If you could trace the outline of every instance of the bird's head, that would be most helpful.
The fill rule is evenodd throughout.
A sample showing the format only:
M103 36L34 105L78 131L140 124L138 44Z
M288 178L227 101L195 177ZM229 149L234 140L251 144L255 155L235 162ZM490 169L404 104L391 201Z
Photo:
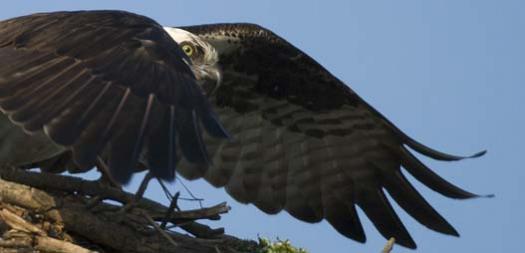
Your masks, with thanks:
M174 41L178 43L182 50L191 60L190 68L191 68L199 84L207 96L209 96L220 86L222 79L222 73L218 65L219 57L217 50L210 44L193 34L181 29L169 27L164 27L164 28Z

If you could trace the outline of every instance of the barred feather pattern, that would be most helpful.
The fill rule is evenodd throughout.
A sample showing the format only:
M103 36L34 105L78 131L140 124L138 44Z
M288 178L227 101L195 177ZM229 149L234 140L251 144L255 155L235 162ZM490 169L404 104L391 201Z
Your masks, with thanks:
M206 150L201 139L201 118L206 129L225 137L226 133L221 132L220 123L210 120L212 112L206 98L197 85L187 57L160 25L146 17L122 11L79 11L36 14L7 20L0 22L0 59L5 63L0 66L0 109L10 120L30 134L45 134L51 139L50 145L58 145L71 152L73 159L81 171L93 167L97 157L104 156L108 161L111 176L118 182L127 183L140 162L149 165L148 161L156 160L150 169L154 175L167 180L173 180L175 171L176 144L173 140L179 135L183 153L193 162L205 164L208 160ZM175 125L171 124L177 118L187 118Z
M360 207L385 238L395 237L398 244L415 249L416 244L385 196L385 192L389 193L398 204L422 224L435 231L451 235L458 235L457 231L422 197L403 175L402 166L424 184L443 195L454 198L471 198L476 196L449 183L420 162L407 148L411 148L424 155L440 160L453 161L465 158L436 151L410 138L340 81L307 55L267 29L251 24L217 24L184 27L218 48L224 73L224 82L210 98L221 120L232 136L232 142L213 139L205 135L204 140L209 149L212 161L211 166L195 166L182 160L178 171L185 177L191 179L204 178L216 187L225 187L228 193L241 203L252 203L264 212L272 214L285 210L298 219L308 222L318 222L325 219L340 233L357 241L364 242L366 237L355 207Z

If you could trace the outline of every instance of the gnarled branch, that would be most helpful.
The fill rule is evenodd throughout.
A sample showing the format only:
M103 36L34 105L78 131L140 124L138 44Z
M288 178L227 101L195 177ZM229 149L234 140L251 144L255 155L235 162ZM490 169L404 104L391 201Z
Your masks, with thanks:
M206 252L215 253L254 252L258 247L256 242L242 240L220 233L223 230L210 230L193 220L200 218L214 218L230 209L224 203L201 210L178 212L171 216L170 222L177 224L181 222L186 226L201 229L206 238L199 238L168 230L159 233L159 227L151 223L165 217L166 206L147 199L140 200L136 208L128 212L116 212L117 206L103 202L93 208L87 208L88 196L99 196L125 203L133 198L132 194L91 181L65 176L35 173L25 171L1 169L0 174L0 216L4 223L0 228L0 233L4 236L0 240L0 252L27 252L13 250L38 250L42 252L120 252L133 253L174 252L181 253Z

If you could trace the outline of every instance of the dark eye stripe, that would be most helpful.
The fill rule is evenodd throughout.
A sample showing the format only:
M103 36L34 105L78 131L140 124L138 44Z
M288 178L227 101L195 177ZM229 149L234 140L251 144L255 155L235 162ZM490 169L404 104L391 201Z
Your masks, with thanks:
M200 56L203 55L204 55L204 48L198 45L197 46L193 48L196 50L194 50L195 52L194 51L195 54Z

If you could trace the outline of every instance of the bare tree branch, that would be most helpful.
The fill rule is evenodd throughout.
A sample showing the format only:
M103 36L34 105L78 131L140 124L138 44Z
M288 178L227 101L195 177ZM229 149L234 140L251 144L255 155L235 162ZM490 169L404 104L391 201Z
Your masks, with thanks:
M13 251L14 249L25 250L37 250L37 252L112 252L141 253L174 252L181 253L206 252L215 253L254 252L258 243L243 240L219 233L222 229L207 231L206 226L194 222L195 218L215 219L230 209L224 203L204 209L174 213L171 217L171 223L202 229L201 234L207 234L207 238L198 238L164 229L161 234L156 222L166 216L167 207L156 202L146 199L140 200L136 208L128 212L114 212L119 207L103 202L93 208L87 208L86 203L90 196L100 196L123 203L132 199L133 195L101 184L72 177L35 173L17 170L2 170L0 172L0 218L4 223L0 228L0 252L32 252L30 251Z

